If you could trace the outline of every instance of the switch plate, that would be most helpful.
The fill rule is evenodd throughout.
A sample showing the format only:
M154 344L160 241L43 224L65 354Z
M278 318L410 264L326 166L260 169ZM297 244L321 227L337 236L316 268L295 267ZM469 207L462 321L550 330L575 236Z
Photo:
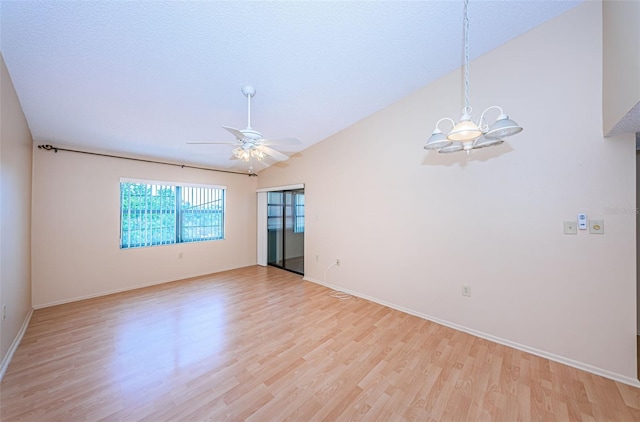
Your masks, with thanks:
M589 230L591 234L604 234L604 225L603 220L590 220L589 223Z
M472 296L471 295L471 289L469 285L462 285L462 295L468 297Z
M569 235L577 235L577 222L575 221L564 221L564 234Z

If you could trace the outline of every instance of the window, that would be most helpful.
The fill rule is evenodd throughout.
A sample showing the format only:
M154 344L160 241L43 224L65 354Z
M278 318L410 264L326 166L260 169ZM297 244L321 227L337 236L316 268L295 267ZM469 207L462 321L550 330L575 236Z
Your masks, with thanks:
M293 230L294 233L304 233L304 193L301 191L274 191L267 194L267 226L268 230L282 230L284 225L285 230Z
M224 239L225 187L214 186L178 185L162 182L141 181L121 179L120 186L120 203L121 221L120 244L121 249L170 244Z
M282 222L284 214L283 215L284 210L283 206L284 196L283 192L268 192L267 201L267 226L268 230L282 230L283 226Z
M300 233L304 232L304 216L305 218L304 209L304 193L294 193L294 233Z

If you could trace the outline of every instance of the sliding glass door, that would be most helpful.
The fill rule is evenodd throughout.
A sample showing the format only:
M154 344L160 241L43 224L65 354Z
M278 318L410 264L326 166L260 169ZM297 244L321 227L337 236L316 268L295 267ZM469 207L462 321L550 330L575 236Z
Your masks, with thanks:
M284 191L273 191L267 193L267 221L268 243L267 264L304 275L304 189Z

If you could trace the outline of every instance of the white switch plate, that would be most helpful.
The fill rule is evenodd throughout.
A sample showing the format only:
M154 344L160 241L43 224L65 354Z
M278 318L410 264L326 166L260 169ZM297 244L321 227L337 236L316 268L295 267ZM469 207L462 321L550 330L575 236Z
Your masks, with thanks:
M603 220L589 220L589 230L591 234L604 234L604 225Z
M577 222L575 221L564 221L564 234L571 235L576 235L577 233Z
M471 295L471 289L469 285L462 285L462 295L468 297L472 296Z

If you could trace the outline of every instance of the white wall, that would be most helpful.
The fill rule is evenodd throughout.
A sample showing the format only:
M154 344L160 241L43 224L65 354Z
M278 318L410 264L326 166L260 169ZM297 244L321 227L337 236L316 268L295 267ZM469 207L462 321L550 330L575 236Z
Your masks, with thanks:
M621 120L632 118L626 115L640 106L640 0L607 0L602 3L603 11L603 54L604 58L603 67L603 94L604 108L603 113L604 133L608 134L614 129L619 130L616 126ZM637 110L634 117L638 118ZM638 127L637 120L634 127Z
M33 203L33 306L40 307L113 292L227 270L256 264L256 177L229 174L66 152L53 153L34 148ZM226 240L121 250L119 246L119 177L210 184L227 186L226 209Z
M30 226L31 204L32 150L31 134L3 58L0 53L0 212L1 227L0 232L0 304L7 306L7 316L5 320L0 319L0 374L8 363L10 354L14 349L19 334L31 311L31 234Z
M305 273L308 279L327 283L463 329L631 383L636 376L635 216L631 213L613 213L606 210L635 208L635 157L633 137L602 138L602 5L598 2L587 2L472 62L471 67L471 100L476 116L487 106L498 104L526 129L502 146L473 152L470 156L438 154L421 149L439 117L460 117L462 78L460 70L447 75L410 96L314 146L286 162L259 173L258 187L305 183L306 208ZM579 211L604 220L605 235L563 235L563 220L575 220ZM461 296L461 284L471 285L471 298ZM324 281L324 272L339 257L342 266L330 268Z

